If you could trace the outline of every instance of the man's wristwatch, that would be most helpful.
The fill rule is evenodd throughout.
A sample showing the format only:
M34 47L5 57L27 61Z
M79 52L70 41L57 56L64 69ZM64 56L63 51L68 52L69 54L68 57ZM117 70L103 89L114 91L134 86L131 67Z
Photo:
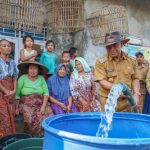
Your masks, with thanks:
M141 93L139 92L134 92L134 94L138 94L136 95L141 96Z

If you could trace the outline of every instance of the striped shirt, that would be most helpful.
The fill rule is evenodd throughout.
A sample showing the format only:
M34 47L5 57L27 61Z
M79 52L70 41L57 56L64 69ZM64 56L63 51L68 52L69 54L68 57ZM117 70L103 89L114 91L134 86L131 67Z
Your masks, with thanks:
M10 61L5 62L7 61L4 61L1 57L0 59L0 80L3 80L5 77L10 76L16 78L18 77L18 71L15 61L11 59L8 60Z

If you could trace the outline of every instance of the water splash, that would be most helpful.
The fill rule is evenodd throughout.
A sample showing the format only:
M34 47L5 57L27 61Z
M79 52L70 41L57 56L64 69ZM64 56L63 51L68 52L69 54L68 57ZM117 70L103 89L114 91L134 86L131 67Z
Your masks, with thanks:
M105 107L105 111L101 116L101 120L98 130L96 134L97 137L107 138L108 137L108 133L111 128L112 123L113 115L115 111L115 108L117 104L117 101L121 93L125 93L125 94L130 96L130 97L129 101L132 106L136 104L135 103L133 99L132 95L128 87L122 83L118 83L118 84L113 85L108 96ZM134 112L138 112L135 108Z

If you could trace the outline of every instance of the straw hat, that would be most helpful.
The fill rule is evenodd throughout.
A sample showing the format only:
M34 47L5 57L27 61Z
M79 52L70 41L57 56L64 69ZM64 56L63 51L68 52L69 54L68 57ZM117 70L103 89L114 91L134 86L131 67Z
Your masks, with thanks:
M104 41L105 46L108 46L119 42L123 43L124 46L130 39L126 38L125 40L120 33L121 32L115 31L117 32L106 33L105 38L105 43Z
M28 66L31 64L37 65L39 69L39 74L38 72L39 75L46 74L48 73L49 69L45 66L36 61L25 61L27 62L23 62L19 64L18 65L18 69L19 69L21 74L28 74Z

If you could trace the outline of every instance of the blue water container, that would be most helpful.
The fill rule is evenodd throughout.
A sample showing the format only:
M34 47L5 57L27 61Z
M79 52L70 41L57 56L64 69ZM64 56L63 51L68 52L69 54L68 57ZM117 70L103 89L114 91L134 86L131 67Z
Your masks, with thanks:
M42 125L45 131L44 136L44 141L43 150L150 150L150 116L146 115L139 114L125 113L115 113L113 119L112 125L112 129L109 133L109 137L107 138L103 138L97 137L95 136L100 122L101 114L102 113L75 113L71 114L59 115L53 117L49 117L43 121Z

